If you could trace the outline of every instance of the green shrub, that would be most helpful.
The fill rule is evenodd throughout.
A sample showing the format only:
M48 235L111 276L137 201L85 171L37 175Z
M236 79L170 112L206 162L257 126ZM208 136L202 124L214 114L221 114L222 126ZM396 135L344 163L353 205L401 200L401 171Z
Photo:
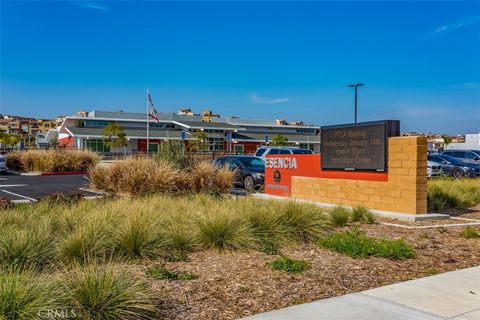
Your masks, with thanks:
M312 241L319 238L320 236L324 234L328 226L326 221L326 217L321 208L313 204L302 204L294 201L278 204L278 209L280 222L285 230L286 235L292 240L305 242Z
M19 320L32 320L41 319L40 315L47 310L53 310L65 308L61 301L62 293L54 282L49 279L35 275L32 271L25 270L21 272L15 271L11 269L0 269L0 319Z
M439 274L441 272L438 269L434 268L430 268L425 270L425 274L428 274L426 275L431 276Z
M475 179L465 178L461 179L443 178L441 179L435 179L428 182L427 195L428 193L427 202L429 211L441 212L451 208L468 208L480 203L480 179Z
M169 140L162 142L159 146L158 152L153 156L157 161L170 163L178 169L191 169L194 165L195 161L192 155L188 153L184 152L184 147L183 143Z
M301 273L311 268L311 266L308 262L301 260L297 260L291 259L285 256L281 256L273 261L271 264L272 268L276 270L279 270L291 273Z
M268 254L277 254L281 246L287 242L287 234L281 220L282 216L278 214L274 205L266 201L263 206L258 206L257 201L248 201L248 200L243 203L242 211L245 211L245 216L249 224L253 234L259 244L258 250L259 250Z
M256 246L256 242L247 222L241 218L238 214L232 213L228 208L217 206L218 207L211 208L210 211L199 216L196 228L196 235L198 243L207 248L215 248L221 250L235 250L239 249L252 248Z
M153 258L161 254L161 241L159 237L159 230L157 222L146 214L138 213L134 213L125 216L125 219L121 225L113 231L113 239L116 251L120 254L128 258Z
M374 224L376 221L376 217L369 209L368 211L364 213L363 222L367 224Z
M172 271L168 269L163 265L161 266L155 267L151 267L146 270L146 274L156 280L193 280L197 278L198 277L194 274L189 272L182 272Z
M40 221L36 225L21 227L13 225L0 227L0 266L17 268L22 269L26 268L39 269L44 267L55 259L55 246L52 229L48 223L44 221Z
M338 227L342 227L346 226L350 218L350 212L347 208L339 206L337 206L330 210L329 215L331 224Z
M472 226L467 226L460 234L461 236L467 239L479 239L480 237L480 231L479 229Z
M114 220L110 219L107 214L88 217L84 222L72 231L67 233L64 238L60 241L58 250L60 259L66 262L71 261L84 262L104 258L108 255L111 255L114 247L113 231L112 230L115 224Z
M356 230L335 233L327 236L320 240L319 243L322 247L350 256L355 258L373 256L402 260L415 257L415 250L409 244L405 243L402 239L398 240L393 240L381 238L374 238L368 237Z
M66 276L60 284L63 291L66 295L66 300L70 308L76 309L78 319L96 319L101 320L128 319L158 319L155 315L155 304L151 294L146 283L137 276L124 267L114 267L110 264L98 264L94 263L83 266L75 266Z

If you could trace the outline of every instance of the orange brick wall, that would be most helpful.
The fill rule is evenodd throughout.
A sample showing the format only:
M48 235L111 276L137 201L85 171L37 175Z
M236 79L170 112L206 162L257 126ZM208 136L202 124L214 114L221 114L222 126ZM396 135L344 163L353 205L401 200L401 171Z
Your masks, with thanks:
M292 176L291 194L292 198L311 200L319 202L353 206L358 205L363 205L373 209L406 213L417 214L427 213L427 141L425 137L391 137L388 142L388 181L371 181L304 177Z

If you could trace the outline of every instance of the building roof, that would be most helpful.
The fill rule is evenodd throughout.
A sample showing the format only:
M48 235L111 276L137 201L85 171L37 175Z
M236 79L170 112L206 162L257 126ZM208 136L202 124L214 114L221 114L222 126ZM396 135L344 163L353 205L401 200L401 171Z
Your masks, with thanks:
M210 122L203 122L203 117L199 115L183 115L172 113L161 112L157 114L161 122L177 122L179 125L183 124L187 127L198 128L205 127L212 127L226 129L235 129L242 130L242 126L252 126L292 128L319 128L318 126L304 125L281 125L276 123L276 120L241 119L236 117L228 117L212 118ZM117 111L101 111L95 110L90 112L89 112L87 117L70 116L67 118L76 119L86 119L93 118L102 120L106 120L110 119L117 120L146 121L146 113L141 113Z
M66 128L73 136L82 137L82 136L87 137L102 138L102 128L87 128L71 127ZM181 139L181 131L155 130L149 130L149 138L154 139ZM127 138L146 138L147 136L146 128L144 129L124 129ZM187 136L187 140L192 138Z
M235 140L244 141L261 142L265 142L265 136L268 136L270 142L276 134L275 132L273 135L264 134L260 134L250 133L246 134L242 133L232 133L232 139ZM286 137L289 142L296 142L304 144L307 143L320 143L320 137L314 134L310 135L300 134L297 135L293 134L282 134L282 136Z

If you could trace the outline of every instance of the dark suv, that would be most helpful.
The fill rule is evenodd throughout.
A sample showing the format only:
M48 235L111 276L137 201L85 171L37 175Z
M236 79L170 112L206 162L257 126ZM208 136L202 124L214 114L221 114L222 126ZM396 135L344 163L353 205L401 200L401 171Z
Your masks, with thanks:
M265 162L264 160L258 157L252 156L226 156L218 158L214 161L214 165L220 167L228 167L231 171L235 171L234 183L238 186L241 186L248 190L253 190L260 187L264 184Z
M475 163L480 164L480 150L446 150L441 152L442 155L453 156L451 157L457 158L465 162Z

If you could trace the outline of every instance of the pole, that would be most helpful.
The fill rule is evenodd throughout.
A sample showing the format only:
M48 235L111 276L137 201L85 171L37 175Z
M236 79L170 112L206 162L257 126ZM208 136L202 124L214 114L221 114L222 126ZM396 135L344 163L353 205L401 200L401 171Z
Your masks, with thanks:
M355 123L357 123L357 92L358 86L356 85L354 89L355 91Z
M146 122L146 126L147 126L146 130L147 134L146 145L147 154L149 154L149 103L148 99L149 93L149 89L147 89L146 105L147 105Z

